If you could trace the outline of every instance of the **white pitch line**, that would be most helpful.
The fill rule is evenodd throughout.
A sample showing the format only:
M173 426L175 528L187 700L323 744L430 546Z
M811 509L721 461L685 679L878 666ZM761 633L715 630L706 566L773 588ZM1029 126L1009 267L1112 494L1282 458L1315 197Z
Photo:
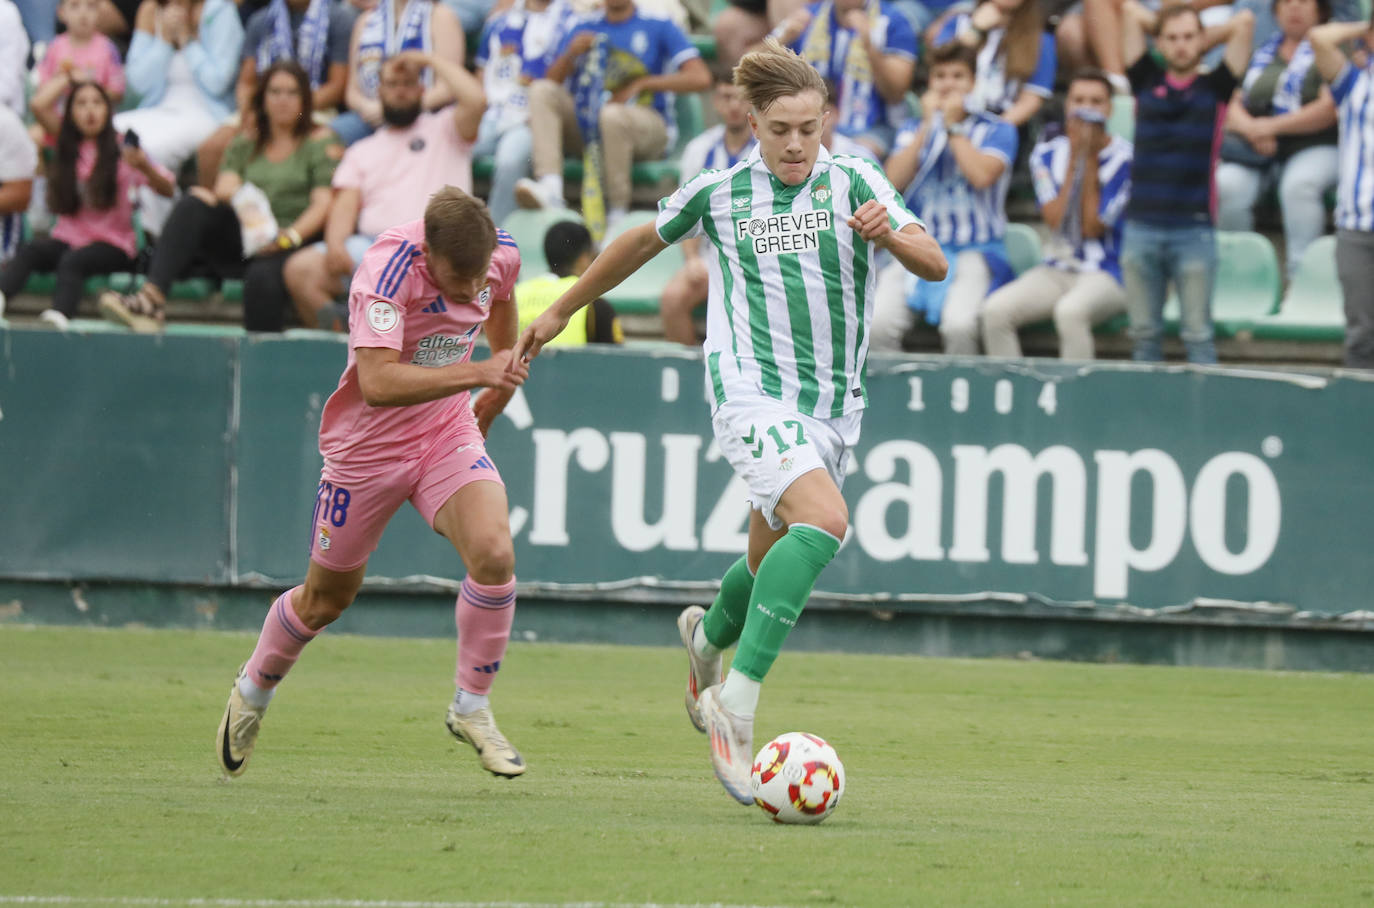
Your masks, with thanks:
M499 902L327 899L256 899L210 898L107 897L56 895L0 895L0 904L15 905L117 905L132 908L169 908L173 906L193 906L197 908L766 908L766 906L732 905L721 903L695 903L691 904L600 902Z

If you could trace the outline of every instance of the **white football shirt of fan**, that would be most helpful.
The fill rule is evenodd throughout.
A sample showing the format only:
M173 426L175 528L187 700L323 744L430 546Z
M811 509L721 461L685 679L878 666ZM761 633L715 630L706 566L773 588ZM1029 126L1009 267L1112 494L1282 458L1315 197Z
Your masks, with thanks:
M874 246L862 240L846 223L855 210L871 199L886 207L893 230L921 222L906 207L880 168L869 159L832 155L822 147L810 177L798 186L786 186L769 170L756 146L748 157L727 170L703 172L662 202L655 226L665 243L704 234L718 254L706 257L709 271L706 352L708 393L715 409L724 401L763 394L818 418L837 417L862 410L868 403L864 375L876 275Z

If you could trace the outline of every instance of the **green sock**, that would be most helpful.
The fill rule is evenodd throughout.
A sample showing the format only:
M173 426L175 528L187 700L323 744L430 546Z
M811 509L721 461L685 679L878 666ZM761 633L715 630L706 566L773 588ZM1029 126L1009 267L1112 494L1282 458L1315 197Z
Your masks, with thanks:
M732 664L733 669L753 680L762 681L780 652L781 647L804 607L820 573L837 553L840 541L826 532L807 525L793 525L786 534L774 544L762 561L755 579L749 609Z
M744 625L755 580L748 568L747 557L742 556L727 571L722 579L721 586L715 601L702 620L702 631L707 641L712 645L723 650L734 644L739 638Z

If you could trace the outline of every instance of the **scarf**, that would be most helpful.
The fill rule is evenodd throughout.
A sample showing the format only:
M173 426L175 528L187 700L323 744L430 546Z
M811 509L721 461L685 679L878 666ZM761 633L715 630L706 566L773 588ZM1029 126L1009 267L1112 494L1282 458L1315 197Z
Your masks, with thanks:
M605 67L610 45L609 36L603 32L596 32L592 47L587 53L576 75L574 98L575 110L584 145L584 168L582 186L582 200L583 216L588 230L595 241L600 242L605 232L605 204L601 176L601 152L599 132L599 113L610 97L605 84Z
M834 0L823 0L812 19L800 55L804 60L829 78L834 79L832 61L837 57L843 59L843 75L838 79L837 122L841 124L849 124L857 118L866 126L868 119L867 104L877 97L874 87L872 63L862 43L854 40L852 32L843 26L834 32ZM879 0L867 0L864 10L872 24L876 25L883 15ZM857 104L864 104L865 110L855 110ZM867 85L868 91L858 90Z
M1304 83L1315 62L1315 56L1309 40L1305 39L1296 47L1276 86L1272 102L1272 115L1291 113L1303 106L1302 91ZM1278 57L1278 49L1285 37L1281 32L1274 35L1254 51L1242 84L1243 95L1248 95L1255 81Z
M270 7L271 30L266 40L259 45L256 60L257 70L263 73L272 63L282 59L293 59L299 62L309 76L312 89L318 89L323 80L324 67L322 66L329 29L329 0L312 0L302 20L293 46L289 11L286 0L271 0Z
M376 98L380 82L381 66L384 61L404 50L414 49L428 52L432 51L430 21L434 0L407 0L398 23L392 0L383 0L368 17L359 40L358 53L360 61L359 72L362 90L369 98ZM433 85L433 72L427 68L423 76L426 87Z

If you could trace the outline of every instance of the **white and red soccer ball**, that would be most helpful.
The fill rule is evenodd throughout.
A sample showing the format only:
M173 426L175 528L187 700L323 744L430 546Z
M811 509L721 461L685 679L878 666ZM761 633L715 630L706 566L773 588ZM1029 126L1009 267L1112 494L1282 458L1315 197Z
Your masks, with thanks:
M776 822L790 824L816 824L833 814L846 788L844 768L834 748L818 736L801 732L788 732L769 741L758 753L752 766L751 789L755 802Z

